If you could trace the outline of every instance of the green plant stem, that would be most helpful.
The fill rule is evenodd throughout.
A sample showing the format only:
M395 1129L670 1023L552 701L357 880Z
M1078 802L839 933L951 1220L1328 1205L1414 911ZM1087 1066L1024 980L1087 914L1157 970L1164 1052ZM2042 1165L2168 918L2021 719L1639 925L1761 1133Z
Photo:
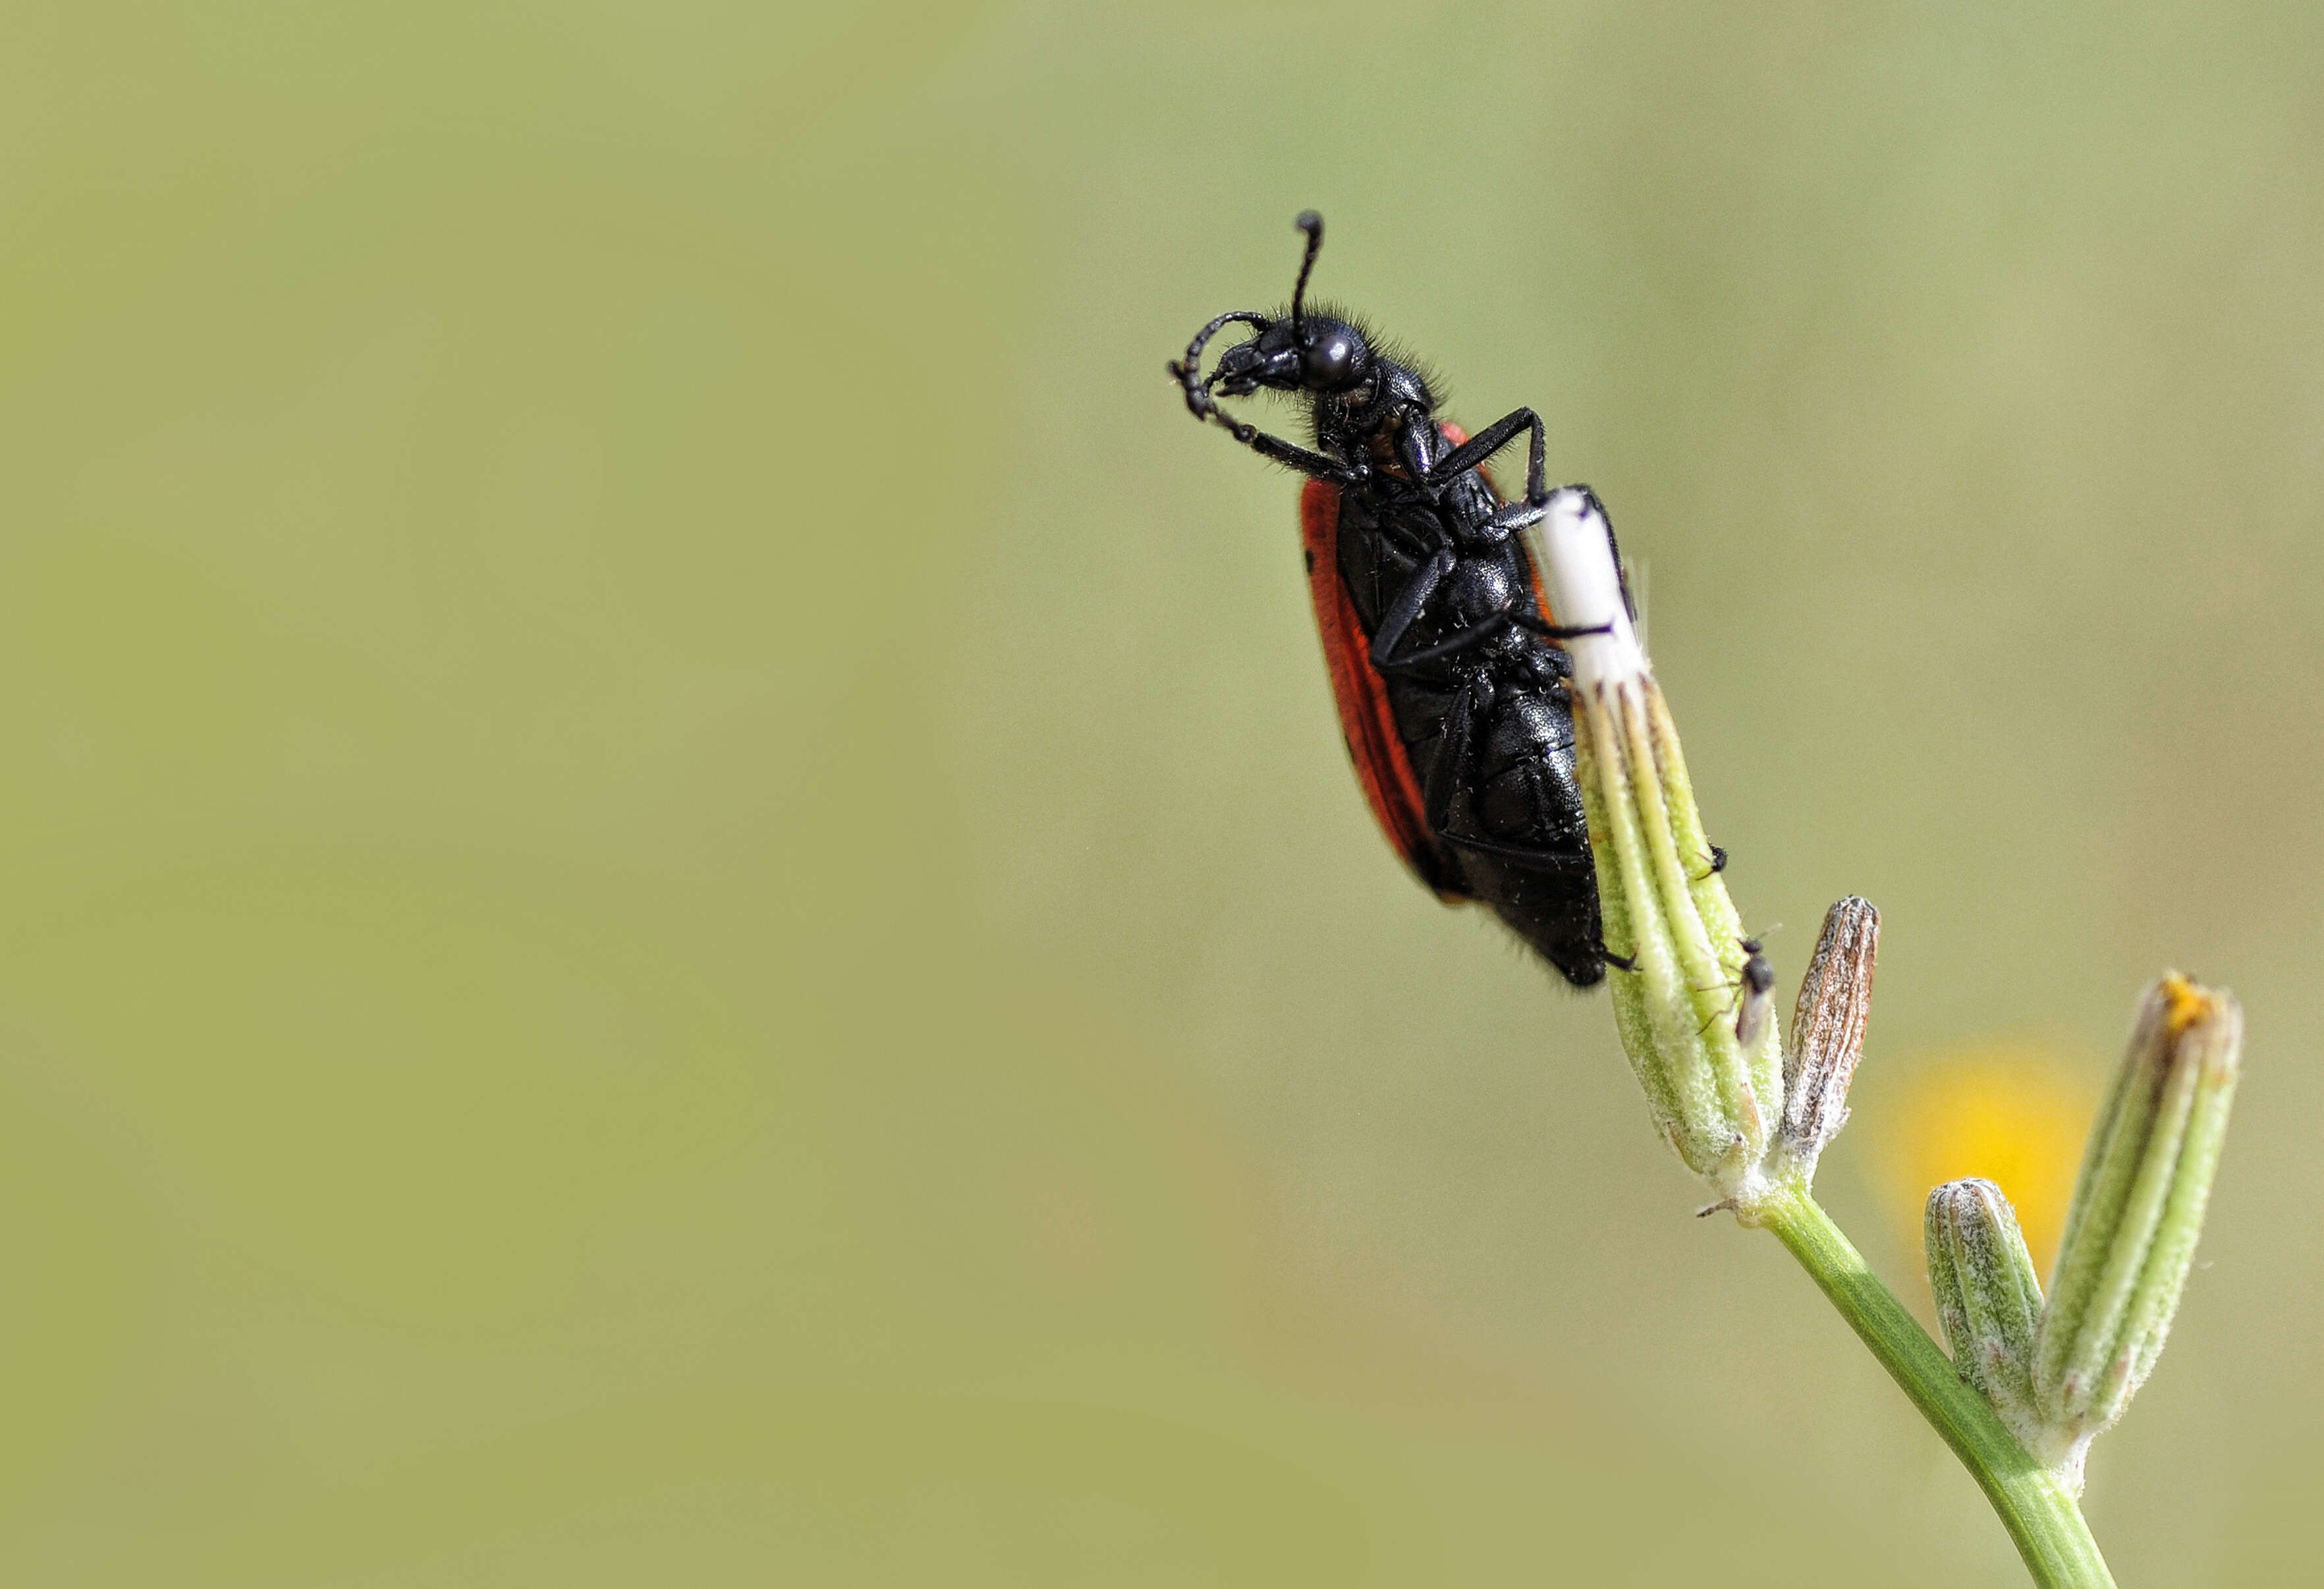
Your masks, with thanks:
M1756 1218L1777 1235L1978 1483L2016 1545L2034 1582L2044 1589L2114 1589L2114 1581L2073 1496L2020 1446L1978 1392L1961 1381L1942 1352L1877 1276L1813 1196L1803 1191L1775 1193L1758 1206Z

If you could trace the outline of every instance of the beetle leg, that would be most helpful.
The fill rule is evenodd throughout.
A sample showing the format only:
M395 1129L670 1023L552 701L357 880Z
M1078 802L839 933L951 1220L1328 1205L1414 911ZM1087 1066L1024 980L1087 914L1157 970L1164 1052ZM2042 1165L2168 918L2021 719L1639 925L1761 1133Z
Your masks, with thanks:
M1398 458L1411 479L1426 482L1433 474L1439 448L1446 444L1435 424L1419 409L1406 411L1396 439L1396 448Z
M1250 311L1238 311L1219 317L1196 336L1189 346L1185 360L1169 362L1167 372L1181 383L1186 405L1194 417L1216 422L1240 442L1269 459L1285 464L1312 476L1346 485L1359 485L1370 476L1369 467L1306 449L1260 430L1222 410L1210 388L1217 374L1204 381L1199 373L1203 346L1224 325L1239 321L1264 327L1266 319Z
M1434 837L1446 845L1489 856L1534 872L1570 872L1593 864L1586 852L1581 855L1471 837L1451 832L1451 808L1467 783L1467 772L1476 758L1476 737L1483 731L1495 693L1490 678L1480 672L1454 697L1435 749L1424 789L1424 815Z
M1440 547L1413 572L1385 614L1370 646L1370 656L1374 667L1380 667L1409 629L1422 609L1454 566L1455 559L1451 550Z
M1547 502L1549 494L1545 478L1545 430L1538 416L1532 410L1520 408L1470 438L1466 442L1440 457L1428 471L1426 484L1434 488L1479 466L1512 440L1520 430L1530 430L1526 494L1526 502L1533 506Z
M1480 672L1461 687L1448 707L1423 788L1423 815L1434 836L1444 843L1460 844L1449 832L1451 808L1462 786L1466 766L1474 757L1473 739L1494 697L1494 687L1489 677Z
M1509 534L1537 522L1546 515L1545 504L1523 500L1502 506L1473 531L1478 539L1496 544L1507 540Z
M1609 633L1611 625L1579 626L1554 626L1513 607L1507 607L1431 646L1401 656L1381 657L1381 645L1375 642L1373 666L1382 672L1405 670L1455 656L1513 625L1546 639L1560 640ZM1388 634L1385 624L1381 635Z
M1384 672L1406 670L1459 654L1501 632L1514 621L1514 614L1503 610L1442 641L1403 656L1387 657L1379 654L1383 649L1377 640L1374 646L1373 667ZM1382 638L1387 637L1388 630L1383 624Z
M1190 398L1190 403L1200 402L1199 413L1214 420L1239 442L1270 460L1283 463L1306 475L1346 486L1359 485L1370 477L1369 467L1355 465L1290 443L1233 418L1217 405L1206 391Z
M1578 870L1593 864L1591 856L1526 846L1511 845L1439 831L1437 836L1456 847L1505 861L1526 870L1539 872L1560 872Z
M1370 469L1353 467L1341 460L1297 446L1241 422L1229 422L1230 434L1261 456L1286 465L1309 476L1346 486L1359 485L1370 477Z
M1546 639L1563 640L1612 633L1612 624L1587 626L1563 626L1551 624L1520 611L1511 610L1507 614L1508 621L1514 625Z
M1554 850L1537 846L1509 844L1445 833L1439 836L1446 842L1465 850L1494 857L1519 869L1536 873L1569 873L1591 868L1594 864L1586 845L1579 855L1567 849ZM1549 816L1540 786L1540 770L1536 767L1529 770L1528 784L1533 793L1537 822L1545 827Z

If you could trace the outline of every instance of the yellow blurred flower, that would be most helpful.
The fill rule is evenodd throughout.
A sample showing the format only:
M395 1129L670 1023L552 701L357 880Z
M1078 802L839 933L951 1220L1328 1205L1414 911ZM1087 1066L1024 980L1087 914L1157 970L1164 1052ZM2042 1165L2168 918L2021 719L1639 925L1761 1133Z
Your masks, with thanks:
M1958 1050L1921 1067L1894 1114L1882 1111L1893 1122L1883 1134L1880 1153L1895 1217L1917 1247L1929 1191L1941 1183L1974 1175L1997 1182L2015 1206L2027 1245L2046 1280L2054 1261L2096 1095L2054 1053L2031 1045L1995 1044Z

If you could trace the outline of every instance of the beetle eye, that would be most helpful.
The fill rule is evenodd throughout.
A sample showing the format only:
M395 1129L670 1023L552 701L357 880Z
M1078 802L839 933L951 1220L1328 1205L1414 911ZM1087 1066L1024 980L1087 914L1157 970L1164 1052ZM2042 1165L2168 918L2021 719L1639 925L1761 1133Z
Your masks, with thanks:
M1328 389L1346 385L1354 374L1359 359L1358 345L1352 334L1342 328L1324 332L1307 346L1303 356L1306 383Z

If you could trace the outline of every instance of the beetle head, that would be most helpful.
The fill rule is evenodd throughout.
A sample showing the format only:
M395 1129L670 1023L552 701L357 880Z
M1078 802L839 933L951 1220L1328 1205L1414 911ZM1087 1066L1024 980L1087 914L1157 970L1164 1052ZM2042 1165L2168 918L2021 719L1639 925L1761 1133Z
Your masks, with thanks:
M1263 389L1327 396L1345 393L1363 384L1373 374L1376 357L1359 328L1336 316L1305 313L1305 291L1323 240L1323 222L1314 211L1299 215L1296 225L1307 240L1289 311L1277 319L1245 310L1221 316L1204 328L1190 346L1185 362L1171 365L1171 373L1181 380L1190 410L1199 417L1219 417L1213 395L1244 396ZM1254 326L1256 335L1227 350L1207 379L1200 374L1201 351L1216 332L1232 322Z

